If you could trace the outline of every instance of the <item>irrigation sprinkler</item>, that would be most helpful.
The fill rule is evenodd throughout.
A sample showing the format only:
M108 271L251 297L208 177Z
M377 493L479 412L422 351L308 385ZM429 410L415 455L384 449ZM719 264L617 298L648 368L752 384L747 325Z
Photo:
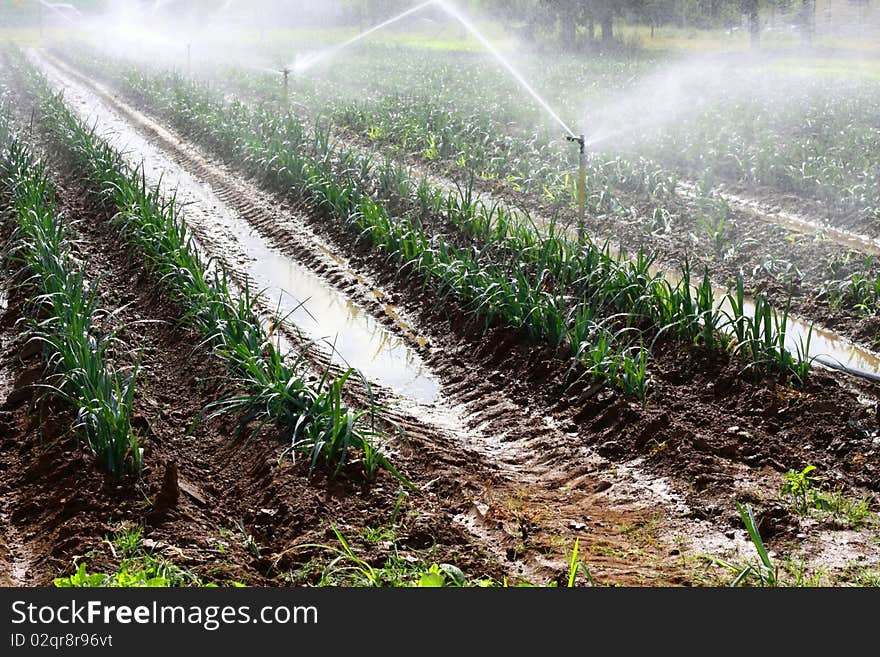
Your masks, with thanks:
M187 51L187 75L191 75L191 64L192 44L188 42L186 47Z
M283 91L284 103L285 107L289 107L289 84L290 70L287 66L281 70L283 77Z
M586 191L586 167L585 136L582 134L578 136L567 136L566 139L571 142L575 142L579 144L579 168L577 184L578 210L578 221L577 230L578 240L582 241L584 237L585 225Z

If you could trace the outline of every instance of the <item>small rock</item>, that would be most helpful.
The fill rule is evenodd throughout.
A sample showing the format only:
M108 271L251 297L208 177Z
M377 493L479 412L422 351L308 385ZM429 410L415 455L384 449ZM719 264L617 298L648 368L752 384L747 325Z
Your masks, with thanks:
M178 469L175 462L172 461L167 464L163 479L162 485L154 500L153 513L160 514L177 505L180 494L180 489L178 481Z
M612 487L612 483L603 479L602 481L597 482L593 489L593 493L600 493L606 491Z

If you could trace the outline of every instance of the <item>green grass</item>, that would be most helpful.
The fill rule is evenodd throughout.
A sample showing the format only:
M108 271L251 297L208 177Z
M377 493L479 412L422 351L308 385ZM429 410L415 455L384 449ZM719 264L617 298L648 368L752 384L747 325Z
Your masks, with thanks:
M113 545L114 555L119 558L118 569L111 572L88 572L86 559L77 563L75 572L70 575L55 578L53 583L56 588L103 588L107 587L136 588L194 587L211 586L194 573L173 563L161 555L143 546L142 527L132 527L118 532L107 541ZM240 586L238 582L230 582L231 586Z

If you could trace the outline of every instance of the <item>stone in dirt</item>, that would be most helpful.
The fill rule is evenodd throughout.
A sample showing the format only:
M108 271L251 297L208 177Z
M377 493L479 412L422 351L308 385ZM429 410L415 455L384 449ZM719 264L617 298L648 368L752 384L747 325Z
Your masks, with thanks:
M162 485L154 500L152 515L161 515L171 508L177 506L180 494L180 488L178 480L178 469L176 463L172 461L167 464L163 479Z

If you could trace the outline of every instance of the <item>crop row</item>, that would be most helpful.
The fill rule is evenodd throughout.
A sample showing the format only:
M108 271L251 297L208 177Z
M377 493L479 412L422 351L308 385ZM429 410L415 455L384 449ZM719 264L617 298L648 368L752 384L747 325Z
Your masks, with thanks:
M28 302L35 318L28 330L29 339L41 345L49 377L41 388L59 398L76 411L75 429L103 466L114 476L140 472L143 462L143 451L131 426L132 406L140 366L116 367L113 352L121 347L114 332L107 330L113 316L99 306L99 279L89 280L73 250L74 238L70 224L62 219L56 207L53 185L43 164L36 162L26 146L10 134L9 124L0 118L0 198L3 202L3 213L15 220L8 257L28 274L22 285L33 293Z
M310 376L303 352L283 352L259 321L259 295L251 292L246 285L237 291L222 268L201 258L174 198L165 200L157 189L149 189L142 171L126 165L123 157L74 116L42 76L20 61L57 143L61 145L72 165L85 173L92 188L107 208L115 209L114 222L132 246L144 255L149 266L161 279L168 295L186 309L185 322L202 334L206 345L228 365L232 379L244 393L210 404L205 411L211 416L233 412L240 415L240 428L251 430L254 437L266 424L279 424L287 429L292 452L308 454L312 468L322 462L338 472L358 451L366 474L371 477L380 466L397 473L382 451L382 435L377 427L375 409L357 410L344 404L343 389L352 369L335 378L328 369L316 382Z

